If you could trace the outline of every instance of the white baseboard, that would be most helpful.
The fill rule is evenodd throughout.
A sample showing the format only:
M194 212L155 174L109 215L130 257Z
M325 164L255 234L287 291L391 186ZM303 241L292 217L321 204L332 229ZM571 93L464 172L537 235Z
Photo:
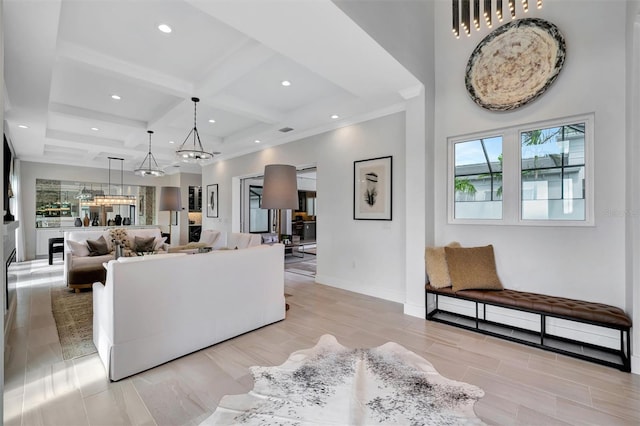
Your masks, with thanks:
M367 286L357 283L329 276L325 275L316 275L315 279L316 283L338 288L387 300L399 303L404 303L405 295L402 293L392 291L379 287L371 286Z
M405 303L404 306L404 314L424 319L426 314L425 309L425 307L423 306L414 305L409 303Z
M640 374L640 356L636 355L632 355L631 358L631 373L636 374Z

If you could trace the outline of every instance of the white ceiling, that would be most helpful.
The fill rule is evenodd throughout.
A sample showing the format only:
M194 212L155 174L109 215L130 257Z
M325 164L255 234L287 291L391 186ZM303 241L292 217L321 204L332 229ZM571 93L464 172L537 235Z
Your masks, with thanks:
M108 168L108 156L123 157L125 170L135 170L148 151L148 130L153 130L152 151L166 172L199 172L199 167L177 162L174 152L193 126L193 96L199 97L197 126L205 150L222 152L214 161L245 154L403 108L402 95L421 84L329 0L198 0L4 0L5 80L5 125L17 155L22 160ZM167 35L156 28L163 22L174 30ZM285 126L295 129L287 134L278 131ZM289 87L281 86L283 80L292 81ZM113 93L122 97L119 101L111 99Z

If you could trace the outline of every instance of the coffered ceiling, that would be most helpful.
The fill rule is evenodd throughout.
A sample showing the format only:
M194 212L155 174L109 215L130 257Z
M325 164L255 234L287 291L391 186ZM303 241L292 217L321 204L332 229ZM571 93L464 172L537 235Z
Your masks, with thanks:
M125 170L136 169L148 151L147 129L153 130L152 150L161 166L170 174L178 171L199 172L199 167L178 162L174 152L193 126L193 104L189 98L199 96L197 127L206 150L222 152L214 161L231 158L403 108L403 93L420 86L415 78L329 0L206 0L109 0L4 0L5 80L5 124L18 158L22 160L106 168L108 156L123 157ZM170 25L172 32L164 33L157 29L160 24ZM286 127L294 130L284 133L279 130Z

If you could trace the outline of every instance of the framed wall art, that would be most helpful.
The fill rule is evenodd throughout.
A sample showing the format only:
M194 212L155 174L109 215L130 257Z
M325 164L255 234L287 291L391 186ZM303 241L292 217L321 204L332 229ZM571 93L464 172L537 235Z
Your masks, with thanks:
M388 156L358 161L354 161L354 193L353 214L354 220L392 220L392 156Z
M218 194L218 184L207 185L206 201L207 203L207 217L215 218L219 217Z
M465 82L468 93L476 104L491 111L506 111L518 108L531 102L540 96L551 86L558 76L564 64L566 53L565 40L558 27L547 21L536 18L514 20L498 28L485 37L478 45L472 53L467 64Z

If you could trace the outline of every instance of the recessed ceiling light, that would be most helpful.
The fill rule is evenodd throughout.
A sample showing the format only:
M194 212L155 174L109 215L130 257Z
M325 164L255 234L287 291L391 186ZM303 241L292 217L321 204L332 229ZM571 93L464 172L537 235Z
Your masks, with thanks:
M24 129L28 129L29 127L25 125L18 125L19 128Z
M158 27L159 30L164 33L170 33L172 32L172 28L169 25L165 24L160 24Z
M261 143L261 141L256 139L254 142L257 144Z
M281 83L281 85L287 87L291 85L291 82L287 80L283 80Z
M173 144L176 142L172 140L171 141L170 139L169 144Z
M100 129L96 127L92 127L91 130L93 131L97 131Z
M333 119L337 119L340 117L336 114L334 114L330 117Z
M217 122L213 119L209 119L208 122L210 123L214 123Z
M116 94L112 94L111 97L112 99L116 100L120 100L121 98L120 96Z

